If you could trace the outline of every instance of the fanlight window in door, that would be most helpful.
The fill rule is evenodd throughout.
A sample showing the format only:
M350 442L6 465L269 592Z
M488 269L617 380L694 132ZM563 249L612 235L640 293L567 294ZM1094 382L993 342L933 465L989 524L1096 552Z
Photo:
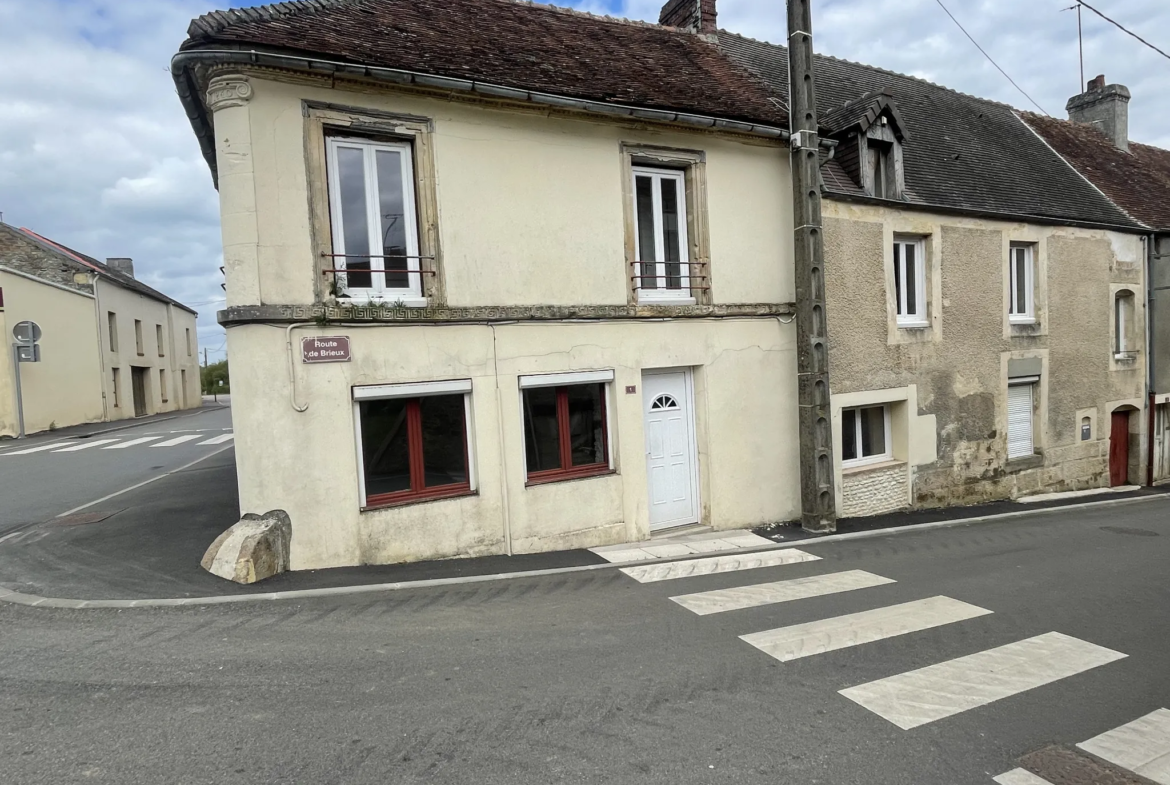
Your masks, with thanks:
M679 405L674 397L668 394L659 395L652 403L651 408L652 411L658 410L675 409L679 408Z

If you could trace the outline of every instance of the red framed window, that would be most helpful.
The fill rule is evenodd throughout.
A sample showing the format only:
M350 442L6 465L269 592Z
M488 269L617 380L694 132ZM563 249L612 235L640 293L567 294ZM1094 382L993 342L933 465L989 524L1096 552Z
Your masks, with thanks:
M608 447L604 382L574 385L522 389L527 477L530 484L606 473L610 471Z
M407 502L468 494L472 493L467 446L465 394L363 400L358 403L365 496L365 507L389 506Z

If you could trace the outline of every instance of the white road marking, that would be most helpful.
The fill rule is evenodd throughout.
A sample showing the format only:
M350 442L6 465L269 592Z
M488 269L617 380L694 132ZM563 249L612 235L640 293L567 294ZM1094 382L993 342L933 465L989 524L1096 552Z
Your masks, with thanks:
M213 445L224 443L234 439L234 433L229 433L211 438L201 442L200 441L198 446Z
M854 570L769 583L724 589L672 597L670 599L697 614L705 615L837 593L892 583L893 580L867 572Z
M109 444L118 441L118 439L97 439L61 449L55 450L56 453L67 452L72 452L79 451L99 446L103 444Z
M785 662L830 651L846 648L991 614L991 611L943 596L930 598L782 628L740 636L741 639L780 661Z
M1077 745L1087 752L1162 785L1170 785L1170 710L1163 708Z
M152 483L171 475L185 470L201 462L209 459L231 448L230 445L213 451L175 469L171 470L90 502L58 514L55 518L62 518Z
M166 447L175 446L183 443L201 438L200 434L190 434L177 437L151 445L153 447Z
M1021 768L1018 768L995 777L993 781L1002 785L1053 785L1049 781Z
M59 441L50 444L4 453L2 455L24 455L54 449L70 443L69 441Z
M135 439L129 441L111 445L103 448L104 450L123 449L135 446L161 438L161 436L148 436Z
M1123 658L1127 655L1056 632L1052 632L905 673L842 690L840 694L898 726L907 730L1021 693Z
M794 548L765 553L734 554L667 563L654 563L621 568L622 572L642 583L661 581L733 571L778 566L809 561L819 560L821 558Z

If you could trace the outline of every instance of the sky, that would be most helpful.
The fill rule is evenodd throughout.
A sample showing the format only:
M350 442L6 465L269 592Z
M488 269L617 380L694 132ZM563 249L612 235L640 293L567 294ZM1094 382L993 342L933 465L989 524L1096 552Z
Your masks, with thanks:
M211 0L0 0L0 213L7 224L23 226L97 258L130 256L141 280L199 311L199 342L213 362L224 357L225 337L214 319L223 302L217 193L169 77L169 60L184 38L191 17L234 4ZM960 91L1035 111L1037 107L1013 87L962 33L936 0L813 0L814 44L818 52L914 75ZM1076 13L1063 10L1075 0L942 0L961 24L1044 111L1063 119L1066 99L1080 91ZM1131 88L1130 137L1170 149L1170 62L1086 10L1083 18L1086 80L1100 73ZM782 43L785 37L784 4L777 0L718 0L719 27L757 39ZM1170 51L1170 3L1165 0L1094 0L1093 6L1166 51ZM598 13L656 22L659 0L561 0L558 4Z

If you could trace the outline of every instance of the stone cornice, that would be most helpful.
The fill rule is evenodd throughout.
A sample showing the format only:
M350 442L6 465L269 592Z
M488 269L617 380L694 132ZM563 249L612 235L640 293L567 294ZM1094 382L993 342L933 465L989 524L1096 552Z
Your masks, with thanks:
M254 324L283 324L317 322L322 324L339 323L436 324L521 322L590 321L723 318L770 318L793 315L793 303L733 304L675 306L663 305L493 306L415 308L366 305L342 305L318 303L298 305L262 305L232 306L218 313L218 322L226 327Z

